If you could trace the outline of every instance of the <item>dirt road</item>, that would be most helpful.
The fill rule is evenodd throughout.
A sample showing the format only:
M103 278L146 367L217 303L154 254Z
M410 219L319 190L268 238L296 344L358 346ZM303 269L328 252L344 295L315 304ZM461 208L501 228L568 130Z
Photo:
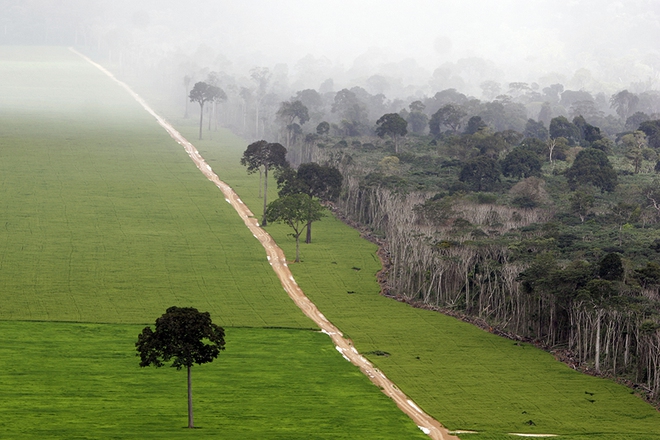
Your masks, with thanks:
M228 184L220 180L193 145L168 123L151 109L143 99L129 88L126 84L116 79L112 73L75 50L71 50L102 71L119 84L151 114L158 122L185 150L202 173L219 188L253 234L264 246L269 262L279 278L285 290L298 307L326 333L330 336L338 351L349 361L360 368L363 373L387 395L395 401L399 408L411 418L420 428L425 433L435 440L459 440L451 434L437 421L423 411L385 376L354 348L351 340L344 337L340 330L331 323L304 294L297 284L289 269L283 252L276 244L270 235L261 228L252 213Z

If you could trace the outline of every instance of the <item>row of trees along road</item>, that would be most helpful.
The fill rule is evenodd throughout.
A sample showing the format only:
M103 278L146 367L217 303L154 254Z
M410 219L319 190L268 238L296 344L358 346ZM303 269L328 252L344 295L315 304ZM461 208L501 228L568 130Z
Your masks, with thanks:
M263 192L264 204L261 224L266 227L268 222L283 222L293 229L293 236L296 241L296 262L300 261L299 241L301 233L306 229L306 243L311 243L312 237L312 222L322 219L324 208L319 201L330 201L337 198L342 184L342 176L336 168L329 166L322 166L315 163L302 164L296 169L291 168L286 158L286 148L279 144L261 140L248 145L241 159L241 164L247 167L248 174L263 170L264 188ZM277 171L278 199L270 203L267 202L267 182L269 168Z

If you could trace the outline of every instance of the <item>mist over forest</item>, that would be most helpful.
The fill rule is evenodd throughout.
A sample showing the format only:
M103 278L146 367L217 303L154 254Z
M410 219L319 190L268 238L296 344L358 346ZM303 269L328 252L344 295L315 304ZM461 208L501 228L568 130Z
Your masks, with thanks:
M660 36L660 7L655 0L553 2L510 0L499 1L469 0L460 2L419 0L405 2L337 0L323 3L295 0L272 2L261 0L223 1L200 0L184 2L176 0L3 0L0 4L0 44L67 45L87 48L106 61L143 74L156 75L159 81L195 74L201 81L207 71L221 72L239 83L249 84L249 71L255 67L268 67L276 79L274 92L285 95L304 89L320 90L322 84L335 91L359 85L372 94L384 93L389 99L431 96L439 91L452 88L476 99L490 99L509 92L509 83L525 83L536 93L553 84L562 84L565 89L610 95L625 89L635 94L659 88L660 52L656 44Z

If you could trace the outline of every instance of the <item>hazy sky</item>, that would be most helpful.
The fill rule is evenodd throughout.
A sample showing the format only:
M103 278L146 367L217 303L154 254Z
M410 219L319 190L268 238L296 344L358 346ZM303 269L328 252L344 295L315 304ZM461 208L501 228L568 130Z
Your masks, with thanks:
M82 11L77 16L97 15L89 20L109 32L113 25L143 27L145 32L136 34L141 43L158 45L161 52L176 48L183 52L193 52L203 43L242 65L273 66L277 63L288 63L291 67L308 54L318 59L324 58L349 70L358 56L363 64L376 68L390 62L412 58L430 73L443 64L470 57L479 57L496 63L509 81L526 81L528 71L537 78L550 72L557 72L569 77L583 66L602 81L619 81L623 84L652 80L658 84L660 68L660 0L372 0L37 0L0 0L0 7L8 3L10 10L28 7L48 9L59 12L65 5ZM45 11L46 20L53 11Z
M424 66L432 67L444 61L470 56L480 56L500 62L566 58L572 61L578 56L621 56L630 53L658 52L660 37L660 0L629 0L623 1L603 0L559 1L537 0L463 0L459 1L433 0L332 0L328 1L300 0L231 0L222 2L213 13L223 28L217 30L226 40L228 46L235 50L241 47L248 51L275 54L294 59L310 54L324 54L331 59L350 63L355 57L376 46L391 52L393 57L414 57Z

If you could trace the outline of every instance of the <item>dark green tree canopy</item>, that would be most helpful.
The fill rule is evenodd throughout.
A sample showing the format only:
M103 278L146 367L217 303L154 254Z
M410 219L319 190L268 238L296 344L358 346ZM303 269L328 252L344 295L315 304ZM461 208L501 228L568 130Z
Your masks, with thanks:
M380 117L377 121L376 133L379 137L390 136L394 143L395 148L395 152L398 152L398 140L407 134L407 128L408 122L397 113L388 113Z
M246 166L249 174L259 171L263 169L264 177L264 186L263 197L264 201L263 208L263 212L261 224L267 226L267 218L266 214L267 204L268 180L268 173L270 169L281 169L289 166L286 156L287 151L285 147L278 143L269 143L264 140L260 140L252 143L246 148L240 161L241 165Z
M570 145L575 145L579 142L580 136L580 131L578 127L574 124L569 121L563 116L558 116L551 120L549 129L550 137L554 139L561 137L567 139Z
M480 155L465 162L460 172L459 180L470 185L473 190L478 191L482 191L490 188L494 184L500 181L500 167L496 160L488 156Z
M463 118L468 114L458 105L450 103L443 106L432 115L429 123L429 127L431 134L437 137L441 134L443 126L450 129L454 132L457 132L460 128Z
M623 279L624 273L624 269L621 257L618 253L609 253L600 261L599 266L599 270L598 274L602 279L610 281L619 281Z
M269 143L264 140L260 140L249 145L244 152L240 162L244 166L246 166L249 173L253 173L258 171L262 168L267 169L287 167L289 162L286 159L286 148L278 143Z
M475 134L484 129L487 128L487 124L484 122L480 116L473 116L468 120L464 134Z
M549 133L543 122L544 121L535 121L532 119L528 119L523 133L525 137L530 138L534 138L543 141L547 141L549 137Z
M202 138L203 112L205 103L216 101L223 101L227 99L227 95L225 93L220 87L204 82L198 82L194 84L192 91L190 91L189 98L191 102L197 102L200 106L200 116L199 137L200 141Z
M505 176L517 178L524 178L541 175L542 162L538 155L530 149L521 147L516 147L502 161L502 171Z
M322 200L335 200L339 195L341 188L343 177L337 168L327 165L320 165L316 163L304 163L299 166L297 170L290 168L286 168L277 174L277 179L280 196L297 193L304 193Z
M174 306L167 309L165 314L156 320L155 331L146 326L138 337L136 347L141 360L140 367L152 366L161 367L167 362L172 361L172 367L179 369L197 364L212 362L225 347L224 329L212 323L209 312L199 312L196 308Z
M316 130L316 131L318 135L327 135L329 132L330 128L330 124L326 121L322 121L317 125Z
M586 122L585 118L581 115L577 115L573 120L573 124L579 129L580 133L581 144L584 146L591 146L591 144L600 140L603 138L600 131L600 128L594 126Z
M581 185L593 185L602 191L613 192L617 184L617 175L604 152L594 148L586 148L578 153L572 166L566 171L566 175L570 188L574 190Z

